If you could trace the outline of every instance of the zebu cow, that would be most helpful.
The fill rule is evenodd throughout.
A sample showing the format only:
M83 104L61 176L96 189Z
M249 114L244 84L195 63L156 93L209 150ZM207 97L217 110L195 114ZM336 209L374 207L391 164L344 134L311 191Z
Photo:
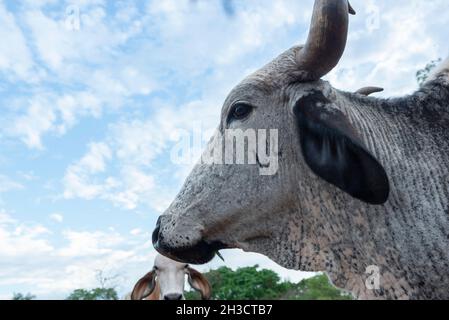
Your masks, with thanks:
M348 33L349 8L347 0L316 0L309 37L305 45L293 47L236 86L225 101L218 130L208 149L213 149L230 129L278 129L278 151L279 169L275 175L261 175L259 170L265 164L228 165L199 163L193 170L179 194L159 221L153 235L153 242L158 251L177 260L194 263L203 263L212 259L219 249L236 248L264 254L284 267L306 271L326 271L335 285L352 292L359 298L410 299L449 298L449 59L440 68L420 90L409 96L392 99L378 99L366 96L377 89L366 88L357 93L341 92L320 79L336 66L344 51Z
M157 255L154 264L153 269L137 282L130 297L133 300L179 300L184 299L184 292L185 276L188 275L188 281L192 288L200 292L203 300L210 299L211 293L211 288L209 282L202 274L185 263L180 263L167 258L161 255Z

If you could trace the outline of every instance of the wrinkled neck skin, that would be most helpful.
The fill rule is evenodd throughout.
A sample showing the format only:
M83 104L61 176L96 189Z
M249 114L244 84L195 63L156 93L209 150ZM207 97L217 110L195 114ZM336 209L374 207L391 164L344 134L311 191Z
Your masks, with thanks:
M272 233L270 238L260 238L240 244L244 250L262 253L287 268L305 271L325 271L336 286L351 292L359 299L449 299L449 208L449 78L441 75L413 95L401 99L382 100L334 91L339 100L346 102L338 108L347 114L353 124L360 133L368 149L384 166L390 180L391 192L388 202L381 206L371 206L354 199L314 176L305 166L301 154L296 152L295 162L280 160L280 171L297 190L297 198L290 202L290 206L270 215L279 232ZM366 282L372 273L366 273L369 266L379 267L380 277L379 289L367 287ZM294 149L286 151L284 146L283 153L290 152L295 154Z

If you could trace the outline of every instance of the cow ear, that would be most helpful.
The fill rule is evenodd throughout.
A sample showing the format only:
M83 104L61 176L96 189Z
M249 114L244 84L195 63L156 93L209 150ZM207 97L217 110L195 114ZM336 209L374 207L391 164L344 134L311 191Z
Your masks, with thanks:
M315 174L352 196L369 204L378 205L384 204L388 199L390 189L387 175L383 167L373 155L368 152L357 132L343 113L339 110L319 91L313 91L312 93L301 98L296 104L293 110L297 121L302 152L307 164Z
M137 282L131 294L131 300L141 300L147 298L154 291L156 282L155 279L156 274L155 270L152 270L152 271L148 273Z
M188 281L191 287L200 292L203 300L209 300L211 297L211 287L209 281L198 271L190 267L187 268L188 277Z

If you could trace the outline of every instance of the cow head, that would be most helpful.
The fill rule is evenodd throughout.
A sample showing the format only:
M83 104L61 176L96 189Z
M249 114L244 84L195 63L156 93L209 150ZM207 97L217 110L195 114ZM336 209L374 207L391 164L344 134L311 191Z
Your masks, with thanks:
M319 79L335 67L343 54L347 38L350 7L347 0L316 0L309 37L305 45L292 48L261 69L244 80L232 90L224 103L219 126L205 153L223 148L223 141L228 140L228 131L256 132L258 148L248 153L248 158L255 158L255 163L234 164L200 163L194 168L175 200L159 220L153 234L153 243L158 251L176 260L193 263L204 263L212 259L217 251L226 248L237 248L266 254L273 258L287 246L310 241L316 236L313 212L323 205L323 199L355 199L369 205L383 204L387 199L389 192L388 179L383 167L367 148L358 129L352 125L338 92L326 82ZM267 164L261 155L271 153L277 157L276 171L266 173ZM285 239L289 234L281 229L289 226L297 229L296 239ZM249 143L247 138L243 144L249 149ZM304 224L291 226L299 220Z
M138 300L147 299L152 300L150 297L153 296L153 300L179 300L184 299L184 291L185 275L187 275L189 283L192 288L200 292L203 299L209 299L211 294L210 284L202 274L185 263L180 263L167 258L161 255L158 255L155 260L153 269L137 282L131 295L131 300Z

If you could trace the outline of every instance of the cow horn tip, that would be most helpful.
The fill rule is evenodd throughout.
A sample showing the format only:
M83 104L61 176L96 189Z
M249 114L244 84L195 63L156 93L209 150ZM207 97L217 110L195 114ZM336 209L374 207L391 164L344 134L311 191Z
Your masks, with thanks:
M354 15L356 15L356 12L349 2L348 1L349 14Z
M223 257L219 251L217 251L216 254L224 263L225 261Z

